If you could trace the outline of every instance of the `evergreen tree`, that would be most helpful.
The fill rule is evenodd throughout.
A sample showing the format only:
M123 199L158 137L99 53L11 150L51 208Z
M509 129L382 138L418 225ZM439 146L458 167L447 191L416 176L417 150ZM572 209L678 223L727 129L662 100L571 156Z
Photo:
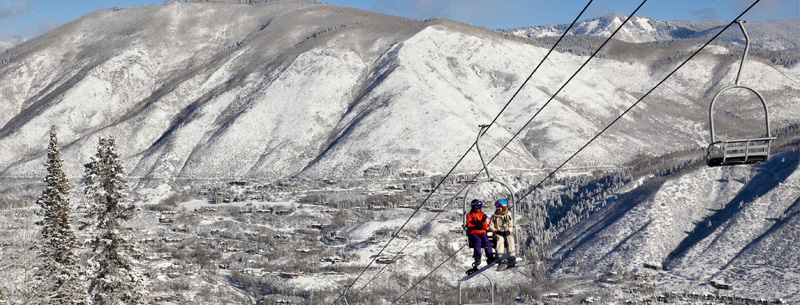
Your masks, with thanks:
M123 165L115 146L115 139L111 137L107 139L100 138L96 156L86 165L84 181L85 185L85 196L89 199L90 205L87 215L90 225L89 229L92 236L90 243L93 254L91 265L95 272L90 282L89 293L95 304L103 305L136 304L146 304L147 291L143 290L145 282L141 274L133 268L130 255L133 249L133 245L120 222L131 219L135 208L127 194L128 184L123 174Z
M44 180L46 186L36 203L43 209L44 219L36 223L41 226L38 250L39 264L33 274L35 285L34 290L38 304L88 304L87 294L83 286L84 280L80 264L74 251L78 245L76 236L71 226L70 211L69 188L68 181L62 169L62 163L54 125L50 131L50 140L47 160L45 164L47 171L47 175Z

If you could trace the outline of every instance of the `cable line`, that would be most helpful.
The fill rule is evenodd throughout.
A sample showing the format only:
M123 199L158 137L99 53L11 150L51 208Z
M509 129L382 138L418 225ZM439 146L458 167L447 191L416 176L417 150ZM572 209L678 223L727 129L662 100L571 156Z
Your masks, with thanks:
M541 112L572 80L599 52L612 38L635 14L648 0L644 0L634 11L600 46L576 71L548 100L523 126L518 132L514 134L490 160L488 163L490 163L527 127ZM521 201L522 197L518 200Z
M542 185L544 181L550 178L561 168L600 136L643 100L664 83L668 79L687 63L703 50L707 46L738 20L761 0L757 0L726 26L696 51L645 94L629 107L596 135L554 170L546 177L536 185L526 194L520 198L520 201L530 195L534 190Z
M440 181L436 186L423 201L414 211L404 223L396 232L374 258L359 274L354 281L348 285L353 286L369 267L375 262L380 255L416 214L426 203L467 155L478 142L474 142L469 148L459 159L456 163ZM589 0L586 5L547 53L536 67L520 86L518 90L513 95L491 122L487 128L487 131L491 127L528 82L538 70L553 51L566 35L570 29L574 26L593 1ZM346 289L333 301L332 305L342 298L346 292ZM364 285L353 297L357 296L377 275ZM440 211L431 221L441 213ZM385 266L378 274L386 268ZM476 176L479 175L480 171Z
M551 177L557 171L561 168L596 139L626 114L640 102L650 94L698 54L726 30L757 4L761 0L757 0L753 3L739 15L690 56L650 90L621 114L594 137L546 177L535 186L526 194L518 200L521 201L529 195L545 181ZM412 287L404 292L401 297L408 293L411 289L420 283L438 269L438 267L450 260L455 255L453 254L442 262L437 267L427 274L420 280L415 283ZM399 299L398 297L392 304L396 303Z
M445 263L451 259L459 252L464 249L467 245L465 244L460 248L452 253L448 258L438 265L430 272L423 277L420 281L418 281L402 294L391 303L389 304L394 304L398 301L406 294L429 276Z

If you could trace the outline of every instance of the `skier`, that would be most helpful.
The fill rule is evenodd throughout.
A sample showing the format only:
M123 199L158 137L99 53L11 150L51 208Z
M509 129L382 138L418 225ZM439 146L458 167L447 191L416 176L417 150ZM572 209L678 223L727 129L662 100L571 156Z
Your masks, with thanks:
M496 208L495 212L489 221L488 230L493 233L496 244L496 251L498 256L503 256L506 252L510 254L507 263L507 267L514 267L516 263L515 242L513 232L514 225L513 222L513 217L507 208L507 201L504 199L498 199L494 204Z
M474 257L473 269L477 270L477 268L480 264L481 260L481 248L485 248L487 264L491 264L496 258L494 254L486 232L487 226L487 216L481 211L482 205L482 201L475 199L470 203L471 208L470 212L466 215L466 230L470 247L473 247L473 259Z

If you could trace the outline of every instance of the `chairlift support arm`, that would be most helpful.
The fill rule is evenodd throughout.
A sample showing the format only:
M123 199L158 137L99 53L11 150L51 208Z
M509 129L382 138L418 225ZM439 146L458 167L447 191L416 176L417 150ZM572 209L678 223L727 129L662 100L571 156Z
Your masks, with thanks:
M486 124L481 124L480 126L479 124L480 130L477 136L475 146L481 161L483 165L484 170L486 173L487 177L489 180L493 180L488 170L488 168L484 158L480 149L480 139L485 133L490 125Z
M765 113L765 125L767 138L772 139L769 121L768 110L765 100L759 92L752 88L740 84L740 79L745 61L750 48L750 39L743 24L747 22L743 20L737 20L736 22L739 26L745 38L746 45L742 57L735 81L735 84L724 88L717 92L713 98L709 108L709 114L711 137L711 144L713 145L718 143L715 139L715 134L713 109L716 102L720 95L724 92L731 89L736 89L736 88L748 90L757 96L761 102Z
M745 48L737 74L735 81L735 85L739 86L740 82L740 78L747 55L749 51L750 45L750 39L744 27L744 23L746 23L746 21L742 20L737 20L736 22L739 26L745 38L745 42L746 42Z
M462 281L458 281L458 285L459 297L458 304L461 305L493 305L495 304L494 299L495 285L493 281L488 276L484 274L479 274L482 275L486 278L489 283L490 287L490 299L491 303L481 303L467 304L462 302Z

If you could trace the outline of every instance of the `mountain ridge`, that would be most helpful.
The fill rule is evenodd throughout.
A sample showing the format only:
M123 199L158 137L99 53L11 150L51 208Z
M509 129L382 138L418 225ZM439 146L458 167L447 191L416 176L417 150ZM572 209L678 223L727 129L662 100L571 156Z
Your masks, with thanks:
M634 16L628 25L621 30L615 38L621 40L634 43L654 42L687 39L709 39L727 25L729 21L713 20L674 20L666 21L648 17ZM754 21L746 22L746 27L749 35L754 38L750 43L755 47L771 50L796 50L800 49L799 39L795 33L800 29L800 22L793 18L762 21ZM619 13L614 13L577 22L570 34L607 37L618 27L627 16ZM569 24L558 24L554 25L543 25L501 30L502 32L523 37L534 38L549 36L559 36L568 28ZM733 26L719 36L719 41L744 44L744 38L737 26Z
M257 5L221 3L167 3L134 8L101 10L64 25L13 50L16 60L7 60L3 70L6 76L35 72L36 78L15 77L2 89L7 100L18 101L0 117L0 134L7 138L25 130L46 130L45 125L32 123L63 109L76 114L67 117L66 148L77 139L76 153L86 159L92 150L90 138L104 133L131 134L132 149L128 156L135 177L203 177L208 170L233 177L280 177L301 173L352 176L371 166L391 164L443 173L448 165L439 162L411 163L390 151L418 152L427 155L441 155L441 149L430 150L430 144L385 142L386 133L411 141L412 137L388 129L372 134L387 123L374 118L400 115L414 122L399 127L414 132L413 139L426 138L430 130L448 130L437 137L451 138L494 116L513 88L528 74L524 66L533 66L537 58L520 59L519 54L544 54L544 50L529 46L524 40L507 40L492 31L443 19L413 20L313 2L286 1ZM588 88L619 87L625 100L632 101L641 87L620 77L611 82L602 80L607 73L638 74L655 59L631 59L641 66L622 66L613 58L631 58L631 48L644 48L669 54L670 50L618 43L608 45L611 57L593 61L599 71L588 69L554 101L560 105L542 114L548 118L534 123L521 142L513 142L514 157L501 155L505 168L540 167L539 162L552 163L553 155L533 143L565 144L561 134L578 127L583 135L599 129L603 118L612 117L607 107L587 102L599 96L612 104L619 103L616 93ZM505 125L506 135L489 133L499 147L538 105L526 101L545 100L566 76L556 65L577 67L580 58L556 53L550 60L550 68L534 78L535 90L525 90L499 124ZM239 24L206 24L218 31L200 30L178 40L157 40L163 27L170 33L196 27L195 17L212 13L220 14L221 21L233 14L244 14ZM2 164L6 175L18 176L21 164L26 172L35 171L35 162L13 163L8 157ZM456 41L467 39L488 49L501 42L508 59ZM733 60L726 59L714 77L716 83L730 79ZM16 145L15 151L34 158L41 149L9 139ZM321 22L299 31L292 25L300 16ZM433 107L434 112L422 117L395 107L397 103L409 109ZM424 126L448 116L449 128L435 127L418 130L409 126ZM361 144L348 140L363 137L387 144L358 148ZM289 126L307 123L311 138L298 134ZM373 159L350 158L343 143ZM563 124L561 117L574 112L583 122ZM248 163L234 166L227 159L232 151ZM305 69L324 62L324 77ZM464 148L472 136L460 135L456 145ZM54 59L75 62L78 66L56 65ZM275 95L296 105L263 99ZM89 40L78 43L62 39L65 35ZM260 136L242 130L260 125ZM664 72L650 70L642 76L653 78ZM625 161L625 154L618 156L607 165ZM692 98L706 97L717 85ZM445 45L457 54L439 53ZM774 69L757 63L749 69ZM81 167L73 163L70 172L76 175ZM364 39L368 33L381 34L380 38ZM420 61L419 54L439 54ZM110 101L97 104L90 95ZM373 148L395 147L376 154ZM472 170L478 159L469 155ZM240 135L248 135L251 141L241 142ZM216 145L237 149L213 150ZM782 79L771 88L785 87ZM269 113L289 109L281 116ZM191 44L191 52L178 51ZM623 132L615 136L635 139ZM459 108L481 106L466 112ZM607 145L594 153L617 146ZM261 11L245 15L246 9ZM567 138L575 146L580 140ZM116 24L105 26L112 17ZM153 114L166 120L154 121ZM266 134L279 135L272 141ZM583 161L597 163L604 158ZM413 101L421 97L429 102Z
M92 139L107 134L128 135L125 155L134 176L146 178L202 178L216 176L271 179L300 174L315 176L358 176L370 166L393 164L401 168L421 168L431 173L444 172L451 164L418 156L441 156L443 160L453 160L467 147L476 124L490 121L513 90L545 52L542 48L478 27L442 19L413 20L313 2L285 1L260 4L204 3L165 3L140 7L94 12L14 48L2 69L8 83L1 90L10 103L0 117L6 152L15 150L0 162L5 177L40 171L35 160L43 148L22 139L47 131L49 123L66 124L59 134L70 154L85 160L92 154ZM509 147L514 153L500 155L501 168L538 168L555 165L558 153L530 143L550 143L565 153L583 141L568 134L589 135L603 126L603 120L624 109L645 87L622 78L606 79L604 74L639 75L630 80L656 78L664 72L647 70L653 59L642 58L634 65L613 60L598 58L555 101L553 106ZM547 66L533 79L534 89L525 89L500 122L501 128L485 137L498 149L554 89L582 59L559 53L552 55ZM630 155L613 142L588 148L593 156L575 162L610 166L625 161ZM747 68L786 78L760 84L768 97L778 90L798 90L787 82L798 69L767 73L774 68L756 61ZM683 115L661 105L646 111L669 122ZM220 22L195 30L197 16L220 14ZM614 128L613 137L641 143L636 136ZM721 81L731 78L727 59L715 77ZM674 125L673 129L694 144L702 135L689 134ZM639 47L617 43L607 47L615 53ZM478 168L477 157L470 153L464 172ZM79 176L81 165L76 162L66 166L70 175ZM421 139L451 139L443 148ZM190 33L178 39L159 39L177 32ZM777 113L777 122L792 122L785 114ZM713 62L715 55L703 55L697 60ZM703 124L701 115L690 118L694 125ZM237 23L226 22L235 14L242 15ZM651 99L672 99L668 95L656 94ZM14 162L14 156L25 156L26 162ZM294 26L301 17L308 27ZM657 147L637 146L656 153ZM599 97L610 105L591 102ZM692 99L707 95L710 87ZM580 121L563 122L566 116ZM777 110L789 105L784 100ZM432 108L421 113L414 110Z

